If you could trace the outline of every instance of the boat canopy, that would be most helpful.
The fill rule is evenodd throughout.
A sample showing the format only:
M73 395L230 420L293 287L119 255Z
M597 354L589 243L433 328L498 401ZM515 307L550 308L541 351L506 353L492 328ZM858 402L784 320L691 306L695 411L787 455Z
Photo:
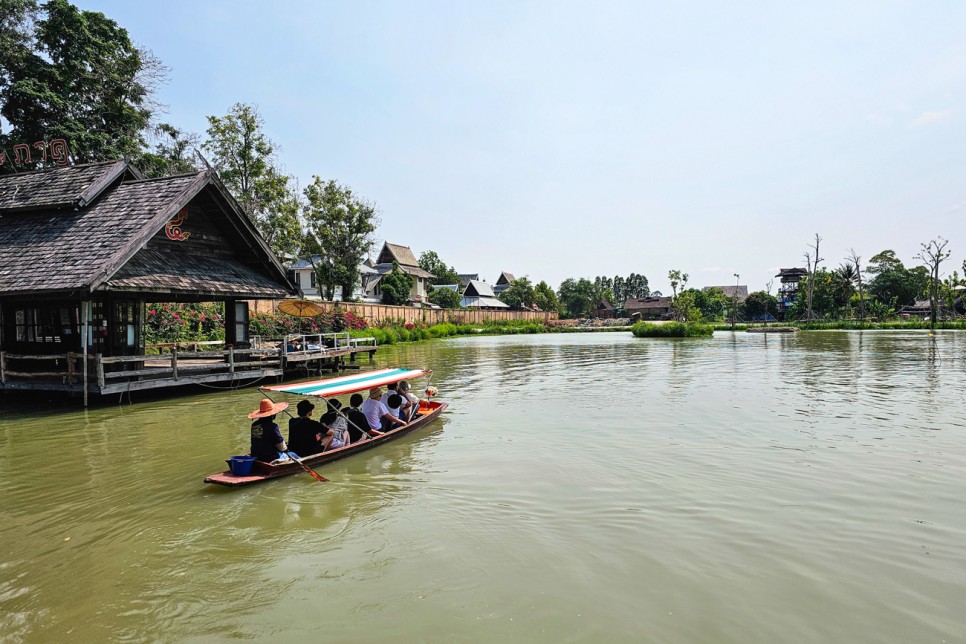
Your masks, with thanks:
M432 372L425 370L411 370L397 368L393 369L383 369L360 374L307 382L303 382L272 386L260 387L261 391L275 391L307 396L313 396L326 398L354 393L385 385L423 376Z

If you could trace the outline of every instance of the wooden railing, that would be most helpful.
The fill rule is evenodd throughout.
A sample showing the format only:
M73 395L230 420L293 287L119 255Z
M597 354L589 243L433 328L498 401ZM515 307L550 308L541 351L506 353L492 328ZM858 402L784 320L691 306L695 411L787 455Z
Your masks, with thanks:
M230 348L223 351L196 351L180 355L176 347L172 347L171 353L147 356L97 357L95 364L97 384L103 390L109 381L121 379L169 379L188 383L197 379L198 375L205 376L220 372L231 374L281 368L281 350L269 348L257 349L240 349ZM111 370L110 365L135 365L134 369ZM179 363L179 356L184 360L191 360L187 363Z
M79 363L83 358L82 354L71 352L64 354L36 355L14 354L6 352L0 352L0 383L6 384L9 378L63 378L66 385L73 386L75 378L83 377L82 367ZM42 365L38 371L33 369L26 371L10 368L10 362L25 361L31 363L45 363L62 361L66 363L64 368L60 370L50 370L50 366ZM93 356L88 356L89 362Z

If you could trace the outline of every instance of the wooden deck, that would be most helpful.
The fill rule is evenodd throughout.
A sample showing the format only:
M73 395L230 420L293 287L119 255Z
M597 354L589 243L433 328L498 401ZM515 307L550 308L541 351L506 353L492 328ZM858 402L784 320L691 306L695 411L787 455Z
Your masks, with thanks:
M25 355L0 352L0 389L14 391L54 391L85 394L103 395L197 384L225 383L241 386L268 378L280 380L287 375L295 377L356 367L345 362L355 363L357 354L367 354L371 363L377 347L374 342L346 342L341 346L330 347L319 345L293 352L277 346L264 346L259 348L198 351L181 351L178 344L170 343L158 349L169 352L150 355L111 357L88 355L86 371L81 353L70 353L51 355Z

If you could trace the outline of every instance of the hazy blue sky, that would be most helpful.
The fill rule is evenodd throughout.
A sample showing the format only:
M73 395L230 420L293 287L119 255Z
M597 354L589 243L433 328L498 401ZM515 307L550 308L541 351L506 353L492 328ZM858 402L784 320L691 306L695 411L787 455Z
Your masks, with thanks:
M78 6L105 12L173 69L160 97L168 106L167 121L203 133L207 114L224 114L235 101L257 103L286 168L304 187L314 174L346 183L381 209L380 238L435 252L462 272L478 272L492 283L502 269L556 286L566 277L644 273L656 289L669 290L665 274L673 268L689 272L692 286L735 283L734 272L753 290L762 288L780 266L804 266L803 253L816 231L823 236L822 256L835 267L852 247L865 258L890 247L909 265L920 244L942 234L954 252L947 274L966 258L966 3L960 1L730 2L307 2L171 1L162 3L82 0Z

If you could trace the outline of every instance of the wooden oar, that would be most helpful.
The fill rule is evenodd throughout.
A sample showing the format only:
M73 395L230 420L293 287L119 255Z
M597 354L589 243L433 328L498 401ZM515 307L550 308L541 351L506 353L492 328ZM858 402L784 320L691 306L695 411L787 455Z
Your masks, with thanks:
M319 474L307 465L293 452L287 450L286 454L293 460L301 466L303 470L304 470L311 475L317 480L321 482L328 482L330 480Z

